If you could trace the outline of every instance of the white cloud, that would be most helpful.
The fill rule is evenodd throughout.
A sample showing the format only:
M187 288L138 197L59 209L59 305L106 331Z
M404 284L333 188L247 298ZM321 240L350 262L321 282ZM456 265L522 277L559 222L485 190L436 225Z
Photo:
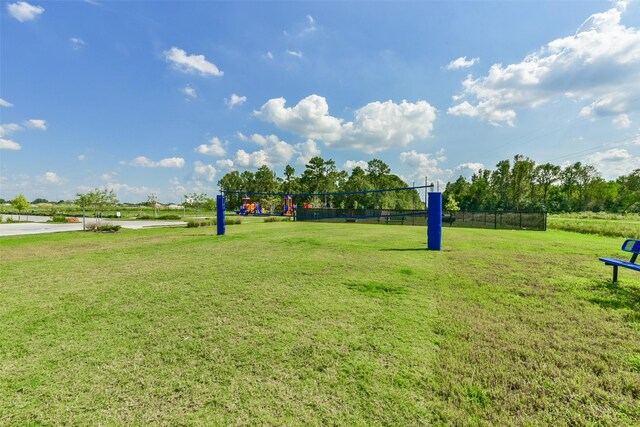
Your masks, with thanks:
M196 147L195 151L201 154L207 155L211 155L224 156L226 152L220 139L214 136L210 141L210 145L202 144Z
M176 186L176 185L180 185L180 180L176 177L174 177L169 180L169 182L170 184Z
M0 137L4 137L2 136L8 135L14 132L23 130L24 128L21 126L17 124L13 123L7 123L9 124L4 124L0 125Z
M63 182L63 179L58 175L54 172L46 172L44 175L37 177L37 180L44 183L55 184L59 184Z
M216 65L206 60L204 55L189 55L183 50L173 46L172 48L164 52L164 54L166 61L171 62L175 68L183 72L188 73L197 72L204 76L211 75L220 77L224 74Z
M288 163L296 155L303 157L318 149L313 141L299 144L295 146L281 140L275 135L264 136L259 134L253 134L248 139L261 147L260 150L249 152L243 149L237 150L234 159L228 159L218 162L217 165L222 168L242 167L243 168L258 168L265 164L271 168L277 166L282 166Z
M271 51L268 51L265 55L265 57L269 60L273 60L274 58L274 56Z
M584 116L620 115L640 109L640 48L640 30L620 24L623 7L619 6L590 16L573 35L554 40L536 52L526 56L522 62L508 65L494 64L486 76L475 79L471 74L463 83L463 94L470 98L448 109L449 114L477 117L497 125L504 123L513 125L517 110L523 108L533 108L555 100L564 98L589 103L579 113Z
M225 104L229 106L229 109L233 109L236 106L242 105L246 102L247 98L246 96L240 96L235 93L231 95L230 99L225 99Z
M628 114L620 114L613 119L612 122L617 128L628 128L631 126L632 122Z
M479 58L472 58L468 60L466 56L462 57L460 57L450 62L445 68L445 69L450 70L455 70L464 68L468 68L476 64L479 60Z
M134 159L129 165L138 167L159 168L181 168L185 165L185 160L179 157L175 157L163 159L157 162L150 159L144 156L139 156Z
M21 22L29 21L35 19L39 15L43 13L45 9L40 6L35 6L23 1L20 1L16 3L10 3L7 5L7 9L10 15L16 19Z
M85 43L82 39L75 37L71 37L70 40L72 45L72 49L75 50L80 50L85 44Z
M365 170L367 169L368 165L367 161L362 160L356 161L352 160L348 160L343 164L343 169L346 171L351 171L357 167L359 167Z
M224 169L229 170L233 168L234 166L234 164L232 160L230 159L226 159L222 160L217 160L216 162L216 166L220 169Z
M296 160L296 164L303 166L307 164L311 158L316 156L320 156L321 152L317 146L316 142L311 139L309 139L302 143L295 144L294 147L298 155Z
M209 164L205 164L197 160L194 164L194 177L198 178L202 178L209 182L213 182L215 178L217 172L216 168Z
M626 175L630 173L634 170L640 168L640 156L636 156L632 155L625 149L614 148L603 152L597 152L585 158L585 162L594 166L602 173L603 178L609 180L614 179L622 175Z
M101 175L101 179L105 181L110 181L114 179L114 177L118 174L115 172L108 172Z
M197 93L195 89L189 86L187 86L182 89L182 91L183 93L192 98L197 98Z
M1 98L0 99L0 106L8 108L13 107L13 104Z
M83 161L86 160L86 155L82 154L81 155L77 155L79 156L77 157L79 161Z
M303 57L303 53L300 51L288 50L285 52L291 56L298 58L302 58Z
M478 173L481 170L485 170L484 164L476 162L468 162L457 165L454 170L460 174L464 175L465 177L469 177L474 174Z
M400 161L415 172L409 176L421 178L427 176L431 182L434 176L442 174L444 171L439 166L439 162L436 158L432 158L432 154L426 153L419 153L414 150L407 152L402 152L400 155Z
M355 120L351 123L329 115L329 108L325 98L317 95L310 95L291 108L285 107L286 102L284 98L271 99L261 107L260 111L253 113L259 118L274 123L277 127L314 140L321 140L329 147L357 149L367 153L373 153L397 146L405 146L417 139L424 139L430 135L436 116L436 109L425 101L410 103L404 100L399 105L391 101L370 103L355 111Z
M32 119L25 122L24 121L24 125L30 128L41 130L46 130L47 128L46 122L45 120L37 119Z
M0 150L11 150L16 151L21 149L21 145L12 140L0 137Z
M135 195L141 195L158 194L160 190L151 188L144 186L131 186L127 184L121 183L114 183L110 182L105 185L105 189L112 190L117 193L123 193Z

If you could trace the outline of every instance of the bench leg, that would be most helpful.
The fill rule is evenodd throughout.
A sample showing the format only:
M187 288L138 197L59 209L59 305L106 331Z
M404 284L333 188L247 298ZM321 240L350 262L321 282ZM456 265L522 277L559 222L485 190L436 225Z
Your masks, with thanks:
M613 278L612 282L615 283L619 282L618 281L618 265L613 265Z

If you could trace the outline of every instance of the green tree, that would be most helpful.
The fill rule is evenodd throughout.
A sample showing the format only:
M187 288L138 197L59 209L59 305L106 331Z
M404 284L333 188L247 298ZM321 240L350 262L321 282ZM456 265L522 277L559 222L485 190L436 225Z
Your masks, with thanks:
M11 200L11 204L13 208L15 208L18 212L18 216L19 216L18 220L20 221L21 217L20 216L22 211L28 208L30 205L28 201L25 196L21 193Z
M226 203L228 208L235 210L240 208L241 204L242 195L234 191L247 191L243 186L243 179L238 171L231 171L223 176L218 182L218 185L221 191L225 193Z
M76 196L75 204L81 207L83 211L83 229L86 229L85 220L85 211L91 209L94 213L94 218L99 225L102 214L108 209L118 204L119 202L113 190L95 188L95 189L86 193L77 193Z
M445 211L454 212L460 211L460 207L459 207L457 202L453 196L452 194L447 201L445 205Z
M157 208L158 200L157 195L153 194L149 194L151 195L148 195L148 199L146 203L146 205L153 208L154 210L154 217L157 217Z
M545 209L547 209L547 202L548 198L549 190L552 185L559 180L561 170L560 166L554 165L550 163L545 163L536 167L534 173L534 179L536 183L540 188L542 192L543 199L542 204Z

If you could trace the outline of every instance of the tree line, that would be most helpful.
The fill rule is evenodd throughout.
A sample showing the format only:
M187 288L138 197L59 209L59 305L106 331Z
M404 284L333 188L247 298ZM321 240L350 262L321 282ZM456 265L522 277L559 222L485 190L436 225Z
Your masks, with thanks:
M631 212L640 212L640 168L610 181L604 180L594 166L577 162L563 167L549 163L537 164L529 158L522 155L515 155L512 162L508 159L498 162L494 170L485 169L473 174L469 180L461 176L454 182L449 182L443 195L447 206L457 206L463 210L500 210L566 212L586 211Z
M317 156L310 159L302 173L297 177L295 167L287 165L284 170L284 177L278 177L276 173L264 164L255 173L250 171L232 171L224 175L218 182L220 189L226 193L228 209L235 209L241 206L243 194L232 191L271 193L306 194L295 198L293 202L299 206L306 203L310 204L314 207L382 209L422 209L420 198L417 190L394 191L390 192L337 195L318 195L318 193L359 192L377 189L406 188L407 184L401 178L394 174L386 163L378 159L369 160L365 169L357 165L350 173L338 169L334 160ZM282 206L283 201L282 196L254 195L249 194L252 200L259 202L266 208Z

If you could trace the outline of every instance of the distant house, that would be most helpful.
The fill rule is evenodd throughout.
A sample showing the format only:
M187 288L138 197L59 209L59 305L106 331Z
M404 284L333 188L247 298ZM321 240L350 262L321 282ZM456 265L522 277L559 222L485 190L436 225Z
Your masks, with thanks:
M183 206L181 205L174 204L170 204L165 207L167 209L183 209Z

